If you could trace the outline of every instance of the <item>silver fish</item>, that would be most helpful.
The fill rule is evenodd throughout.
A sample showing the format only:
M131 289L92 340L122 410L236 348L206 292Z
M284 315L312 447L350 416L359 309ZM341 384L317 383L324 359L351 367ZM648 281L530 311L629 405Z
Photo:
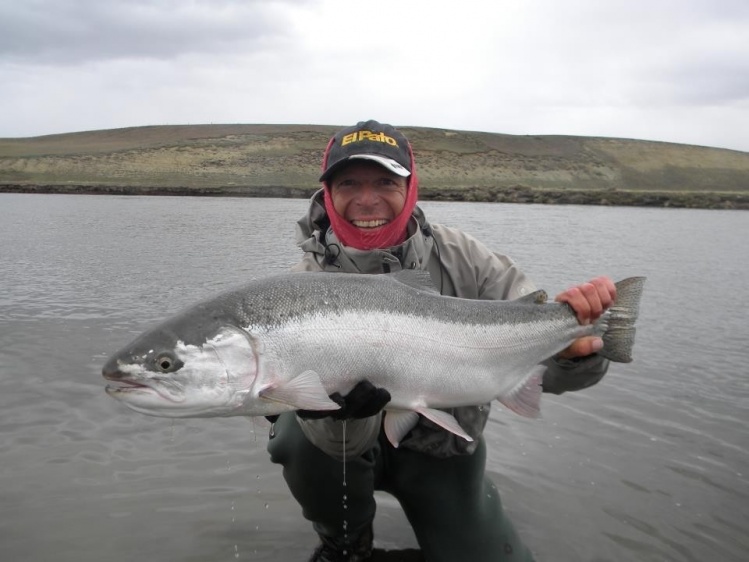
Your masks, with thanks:
M581 336L600 335L604 341L603 355L617 362L630 362L640 298L645 278L634 277L618 282L616 303L593 325L580 325L568 304L547 303L543 290L516 301L471 300L438 295L426 272L406 271L387 275L292 273L259 279L187 309L139 337L109 359L103 368L103 378L118 384L107 386L106 392L137 412L166 417L264 416L295 410L334 410L340 407L328 397L335 392L345 395L363 379L388 390L392 398L385 411L384 426L389 440L396 446L422 415L464 439L471 440L452 415L440 409L485 403L495 398L512 411L528 417L538 416L544 361Z

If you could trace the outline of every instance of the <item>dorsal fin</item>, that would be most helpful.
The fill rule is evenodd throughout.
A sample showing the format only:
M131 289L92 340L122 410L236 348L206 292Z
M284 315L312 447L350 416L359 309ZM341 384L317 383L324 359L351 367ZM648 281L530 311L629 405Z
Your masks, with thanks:
M440 294L432 279L428 271L413 269L406 269L398 272L386 274L387 276L396 281L413 288L423 291Z
M543 290L537 290L532 293L525 295L521 297L512 302L518 303L527 304L545 304L548 299L548 294Z

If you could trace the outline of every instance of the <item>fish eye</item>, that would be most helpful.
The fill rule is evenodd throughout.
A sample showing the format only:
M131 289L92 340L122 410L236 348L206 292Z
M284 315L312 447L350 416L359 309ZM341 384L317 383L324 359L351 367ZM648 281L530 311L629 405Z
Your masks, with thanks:
M170 356L165 354L160 356L155 360L155 364L161 371L166 372L171 370L175 366L176 362L174 358Z

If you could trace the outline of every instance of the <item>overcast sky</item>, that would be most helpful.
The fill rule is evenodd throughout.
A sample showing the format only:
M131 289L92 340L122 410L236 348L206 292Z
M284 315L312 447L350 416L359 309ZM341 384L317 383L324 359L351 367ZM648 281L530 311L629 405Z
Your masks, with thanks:
M0 137L20 137L85 130L147 125L214 123L305 123L345 125L372 118L393 124L520 134L559 134L635 138L749 150L749 0L377 0L0 0Z

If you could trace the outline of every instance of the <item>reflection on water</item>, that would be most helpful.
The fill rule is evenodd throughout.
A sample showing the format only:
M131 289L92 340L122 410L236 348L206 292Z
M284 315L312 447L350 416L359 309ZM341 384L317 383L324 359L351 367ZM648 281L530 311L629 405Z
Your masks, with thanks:
M264 420L226 419L172 421L135 414L105 396L99 368L112 352L165 315L248 278L283 270L298 259L292 229L307 202L290 200L0 195L0 342L0 560L235 560L300 560L317 541L265 451L267 424ZM597 274L648 276L634 364L613 366L603 383L584 392L544 397L542 420L525 420L495 406L487 431L489 470L515 523L540 560L745 560L749 551L749 463L745 425L749 415L745 303L749 301L749 220L741 212L425 203L431 220L464 228L495 249L512 255L538 284L552 293ZM378 493L377 542L387 548L416 546L396 501Z

